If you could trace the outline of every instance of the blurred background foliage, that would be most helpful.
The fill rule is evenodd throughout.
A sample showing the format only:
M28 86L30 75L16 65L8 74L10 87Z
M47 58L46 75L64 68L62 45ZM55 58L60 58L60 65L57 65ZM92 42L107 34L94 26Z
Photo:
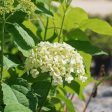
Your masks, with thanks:
M99 35L93 32L89 31L87 31L88 34L90 39L93 43L94 45L102 49L110 55L112 56L112 36L108 36L104 35L106 36L102 35ZM112 16L110 13L110 15L106 17L96 16L94 16L102 19L106 21L111 25L112 25Z

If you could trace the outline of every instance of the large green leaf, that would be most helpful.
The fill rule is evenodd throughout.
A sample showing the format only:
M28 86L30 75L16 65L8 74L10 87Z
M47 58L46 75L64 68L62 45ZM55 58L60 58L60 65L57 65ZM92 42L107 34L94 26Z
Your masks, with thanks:
M37 104L37 99L31 91L30 89L30 85L29 87L27 82L28 81L26 81L22 79L17 79L17 80L10 82L10 84L8 85L4 83L2 84L3 96L3 100L6 106L6 108L10 109L8 108L15 109L9 106L16 104L17 104L18 108L21 106L21 107L25 107L23 108L24 111L24 108L28 109L29 110L31 111L29 112L36 112ZM21 111L21 108L20 109Z
M3 83L2 85L3 95L3 99L5 104L7 105L15 103L19 103L15 95L10 87L11 86L6 85L8 84Z
M77 28L78 29L73 29L69 31L64 32L64 36L67 37L68 40L76 40L85 41L89 41L89 39L86 34L86 33L81 30Z
M8 28L11 28L8 30L12 33L15 45L17 46L18 50L22 52L23 55L27 57L28 55L29 57L30 52L29 52L32 47L35 46L34 40L32 38L23 28L16 23L12 26L10 25L8 25Z
M65 105L66 103L67 110L69 110L69 112L75 112L75 109L71 101L72 100L70 100L64 96L62 95L58 95L58 98L63 101L64 101Z
M5 106L4 112L33 112L31 110L24 106L18 103L14 103L12 104L6 105L6 108Z
M34 24L29 20L25 20L23 23L23 25L27 28L36 36L37 36L37 28L35 24Z
M71 29L79 27L81 22L89 18L88 17L88 16L86 12L82 9L78 7L74 8L70 8L72 7L68 8L68 9L65 15L63 27L64 26L63 28L66 30L71 30ZM53 20L56 27L61 28L62 20L63 20L64 12L63 5L61 5L58 9L58 10L55 14L54 12Z
M75 48L79 51L83 51L84 52L92 55L96 53L101 52L101 50L93 45L88 41L83 41L75 40L71 40L66 42Z
M11 23L16 23L21 24L24 20L26 16L26 13L22 11L15 11L8 19L7 21Z
M87 14L84 10L78 7L74 7L76 8L69 8L66 14L65 20L64 23L64 28L70 30L70 29L79 27L80 23L85 20L88 19L88 15Z
M68 8L67 13L66 11L64 22L63 21L62 33L65 34L64 36L66 35L64 31L72 31L73 28L74 30L78 28L79 28L81 22L89 18L88 17L88 16L86 12L80 8L79 7L73 8L69 7L71 8ZM64 13L63 5L62 4L59 8L58 6L58 10L52 15L54 15L53 18L49 18L49 23L48 27L51 28L55 27L54 28L54 30L55 30L57 34L59 34L63 19Z
M92 55L89 54L82 51L80 51L80 53L83 58L84 63L86 72L86 74L88 77L89 79L90 75L90 68L92 59Z
M32 47L36 46L35 45L34 41L31 36L29 36L29 35L19 24L15 23L14 26L21 36L24 41L25 41L28 46Z
M40 108L42 106L43 102L47 101L46 100L46 96L47 98L46 94L47 95L50 88L51 83L48 81L38 81L32 85L32 87L34 91L34 92L38 94L39 104Z
M69 99L67 97L63 92L61 89L58 89L59 94L57 95L57 99L58 98L65 103L66 106L68 111L71 112L75 112L75 107L73 105L72 101Z
M112 27L105 21L98 19L88 19L84 21L81 23L81 24L80 28L84 30L89 29L97 33L105 35L112 35Z
M53 14L48 8L47 9L43 3L38 3L37 6L36 13L40 14L43 13L47 15L48 16L53 16Z
M69 85L68 82L64 88L64 89L68 90L67 86L70 88L79 95L80 93L80 84L75 81L72 81Z
M12 67L17 67L19 65L10 60L6 57L4 55L3 60L4 60L3 63L4 61L4 66L5 66L7 70Z

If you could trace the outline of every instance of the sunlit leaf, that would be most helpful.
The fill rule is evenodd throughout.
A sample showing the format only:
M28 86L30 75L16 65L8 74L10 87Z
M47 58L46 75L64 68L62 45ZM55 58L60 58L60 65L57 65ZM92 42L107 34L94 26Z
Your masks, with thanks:
M35 45L34 41L31 36L29 36L29 35L19 24L15 23L14 26L21 36L24 41L25 41L28 46L32 47L36 46Z
M93 45L88 41L84 41L74 40L70 40L66 42L69 44L78 50L78 51L82 51L89 54L93 55L95 53L101 52L101 50Z
M10 60L6 57L4 55L3 60L4 60L3 63L4 61L4 66L5 66L7 70L12 67L17 67L19 65Z
M6 106L5 111L7 112L9 109L11 112L13 111L15 112L16 107L13 107L11 106L16 104L18 108L18 110L24 111L23 110L25 109L30 111L27 112L36 112L37 99L35 98L30 89L27 85L27 81L20 79L17 80L16 79L14 83L13 80L10 85L8 85L4 83L2 85L3 95L3 99L4 103Z
M64 102L68 111L71 112L75 112L75 107L73 105L72 101L65 96L67 95L64 95L61 91L61 89L59 93L57 96L60 100Z
M48 16L53 16L53 13L48 9L47 9L43 3L38 3L37 6L36 13L40 14L43 13L47 15Z
M81 29L85 30L88 29L89 29L97 33L105 35L112 35L112 29L111 25L110 25L105 21L98 19L88 19L84 21L81 23Z

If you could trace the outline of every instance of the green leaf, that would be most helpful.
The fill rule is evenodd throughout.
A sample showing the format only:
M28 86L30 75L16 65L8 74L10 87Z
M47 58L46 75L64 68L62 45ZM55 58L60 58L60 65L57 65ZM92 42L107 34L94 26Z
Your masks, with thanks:
M21 11L15 11L10 17L10 19L9 17L7 21L11 23L16 23L21 24L24 20L27 15L25 12Z
M86 34L86 33L81 30L77 28L78 29L73 29L69 31L63 33L65 37L67 37L68 40L76 40L85 41L89 41L89 39Z
M27 28L36 36L37 36L37 28L35 24L34 24L29 20L25 20L23 23L23 25Z
M14 104L9 104L5 107L4 112L33 112L31 110L24 106L18 103L12 103Z
M20 26L16 23L12 26L13 25L8 25L9 30L13 36L14 42L17 47L19 51L21 51L24 56L28 57L30 53L31 48L34 46L35 46L34 39L33 41L32 37L30 37L28 33Z
M91 75L90 72L90 68L92 59L92 55L89 54L82 51L80 51L80 53L83 58L86 72L85 76L86 75L89 79Z
M80 23L85 20L88 19L88 16L86 12L82 9L78 7L74 7L76 8L69 8L66 14L65 20L64 23L64 29L66 29L70 30L70 29L79 27Z
M32 85L32 87L34 91L34 92L38 94L39 105L40 107L43 103L44 102L45 102L46 95L48 92L50 88L49 88L51 84L49 81L38 81Z
M89 18L88 17L88 16L86 12L82 9L78 7L73 8L71 7L69 8L68 8L67 12L66 12L64 21L63 28L64 30L68 30L68 31L72 29L78 28L79 27L81 22ZM58 10L55 14L54 12L53 20L53 24L54 23L56 27L60 28L61 26L62 21L64 13L63 5L62 4L59 8L58 6Z
M6 85L8 84L3 83L2 85L3 95L3 99L5 104L7 105L17 103L19 103L15 95L10 87L11 86Z
M72 81L69 85L68 82L64 88L66 88L66 86L67 86L74 90L74 92L76 92L79 96L80 92L80 84L75 81Z
M10 60L6 57L4 55L3 60L4 60L3 63L4 61L4 66L5 66L7 70L12 67L17 67L19 65Z
M72 101L62 94L62 92L57 95L57 96L62 102L63 100L66 105L68 111L71 112L75 112L75 107L73 105ZM59 91L61 91L60 89Z
M52 1L50 0L36 0L37 3L40 2L47 4L48 4Z
M43 3L38 3L37 6L36 13L40 14L43 13L47 15L48 16L53 16L53 14L48 8L47 9Z
M84 21L81 23L81 24L80 28L84 30L89 29L97 33L105 35L112 35L112 27L105 21L98 19L88 19Z
M35 94L36 93L38 96L38 101L39 99L38 103L38 107L40 107L44 105L42 104L46 101L46 97L48 97L45 95L48 95L49 90L51 86L51 80L50 82L51 79L48 73L43 73L39 74L39 75L35 80L33 77L33 79L32 83L33 81L32 88Z
M16 79L18 80L13 80L8 84L10 85L8 85L4 83L2 84L3 96L3 100L7 108L10 108L9 105L13 105L16 104L21 105L25 108L28 108L29 110L33 110L31 111L30 112L34 111L32 112L36 112L37 106L37 99L33 93L32 93L30 89L30 85L28 85L27 81L26 81L22 79Z
M32 37L29 36L29 35L19 24L15 23L14 26L21 36L24 41L25 41L28 46L33 47L35 46L34 39L33 41Z
M79 51L83 51L84 52L92 55L96 53L101 52L101 50L93 45L88 41L84 41L74 40L70 40L66 42L75 48Z

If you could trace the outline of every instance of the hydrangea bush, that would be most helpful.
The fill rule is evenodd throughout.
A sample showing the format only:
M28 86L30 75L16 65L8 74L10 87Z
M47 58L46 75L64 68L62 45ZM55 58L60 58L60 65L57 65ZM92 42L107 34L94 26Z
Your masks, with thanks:
M92 45L92 44L86 34L86 30L88 29L102 35L112 35L112 27L105 21L94 18L89 18L86 12L82 9L78 7L74 8L70 6L72 0L0 0L0 51L0 112L64 112L66 111L71 112L75 112L74 104L71 99L68 95L68 93L73 96L76 94L82 99L83 97L83 90L88 83L92 80L90 73L91 56L96 53L99 54L102 50ZM59 7L54 3L58 4L59 2Z

